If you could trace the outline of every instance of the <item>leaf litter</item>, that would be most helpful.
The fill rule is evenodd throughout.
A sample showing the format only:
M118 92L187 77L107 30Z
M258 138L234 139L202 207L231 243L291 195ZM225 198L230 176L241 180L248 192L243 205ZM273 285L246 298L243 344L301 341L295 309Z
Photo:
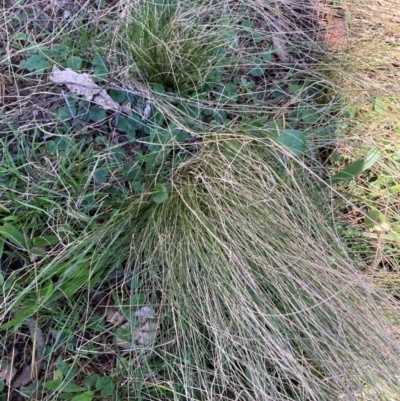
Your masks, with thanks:
M13 389L19 388L28 384L38 377L42 366L43 361L40 355L42 350L46 345L43 334L41 330L37 325L36 320L32 318L28 318L27 322L32 341L35 345L35 349L32 355L32 364L24 366L21 372L17 377L12 385Z
M129 103L121 105L112 99L108 94L105 89L102 88L95 83L90 75L86 73L78 73L69 68L62 71L57 67L55 65L49 79L56 84L61 84L66 85L69 90L74 94L84 96L87 100L92 101L105 110L112 110L118 112L122 112L128 115L132 115L131 105Z
M123 348L132 350L151 345L156 339L159 323L155 321L155 310L150 306L144 306L134 313L134 315L137 319L137 323L133 324L127 320L125 316L116 308L112 308L107 312L106 320L116 326L121 325L119 329L127 332L126 337L132 338L130 341L117 334L116 339L117 345ZM122 325L121 323L125 321Z
M17 370L14 365L14 361L15 357L18 352L14 346L11 353L11 357L8 360L4 358L0 358L0 379L3 379L6 385L9 386L11 383L17 372ZM7 365L3 366L3 363Z

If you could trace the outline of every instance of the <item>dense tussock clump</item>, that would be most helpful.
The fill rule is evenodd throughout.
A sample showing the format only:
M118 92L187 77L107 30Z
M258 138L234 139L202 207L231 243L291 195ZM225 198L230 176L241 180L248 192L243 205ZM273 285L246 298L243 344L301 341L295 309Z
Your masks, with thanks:
M386 302L383 296L363 280L355 270L321 209L314 206L307 195L307 189L316 184L308 180L302 182L290 161L269 146L231 140L210 146L200 157L180 169L172 179L176 191L152 216L146 227L136 238L134 247L141 260L135 267L135 272L141 276L149 289L158 288L161 292L160 318L172 332L155 348L155 352L171 361L167 368L169 380L176 383L186 397L198 399L299 400L367 399L399 391L398 362L399 348L391 339L386 320L381 317L380 306Z

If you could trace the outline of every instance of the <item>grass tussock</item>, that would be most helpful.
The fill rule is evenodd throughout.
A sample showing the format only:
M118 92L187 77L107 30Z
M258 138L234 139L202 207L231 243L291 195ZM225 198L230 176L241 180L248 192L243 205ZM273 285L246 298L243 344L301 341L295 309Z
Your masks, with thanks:
M322 209L314 206L306 192L314 183L305 181L301 183L290 161L270 145L232 139L211 145L195 160L179 170L173 178L175 192L152 216L145 228L135 238L134 251L137 259L134 270L149 288L160 291L160 320L169 324L171 332L154 350L157 354L169 354L168 376L172 382L180 383L182 393L190 399L307 400L358 399L397 393L400 388L398 373L398 346L390 337L387 324L378 311L386 298L363 281L351 264L335 233L328 225Z
M204 24L197 8L184 8L177 4L162 0L154 2L148 1L137 4L132 10L123 28L124 33L122 43L123 52L128 59L125 62L136 67L140 74L151 83L157 83L177 89L189 89L193 91L203 83L209 72L218 60L218 49L223 43L222 29L216 30L216 24Z

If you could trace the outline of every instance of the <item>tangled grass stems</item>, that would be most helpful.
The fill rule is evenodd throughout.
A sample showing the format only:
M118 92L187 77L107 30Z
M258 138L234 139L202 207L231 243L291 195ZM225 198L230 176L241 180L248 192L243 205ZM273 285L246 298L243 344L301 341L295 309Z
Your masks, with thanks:
M392 336L386 314L396 314L383 294L369 284L357 273L329 221L330 205L321 192L314 193L315 183L305 169L270 141L255 141L251 136L227 134L209 139L197 156L178 167L171 177L172 190L168 199L160 205L150 202L151 194L126 198L103 225L91 224L80 238L72 242L52 261L36 265L38 275L18 293L14 290L6 294L3 311L7 313L33 291L42 297L39 307L52 307L64 297L71 299L123 264L126 269L126 281L130 275L136 277L131 296L146 294L146 302L156 309L160 327L156 341L151 347L118 357L126 368L123 372L129 396L158 400L167 396L183 396L190 399L305 400L360 399L385 398L399 391L399 348ZM58 282L51 294L43 298L48 281L58 276ZM138 305L131 305L131 314L135 313ZM121 305L130 301L120 298Z
M157 353L174 353L175 362L166 370L171 381L180 383L185 397L206 399L291 400L311 400L354 399L365 396L385 397L385 390L396 393L400 388L398 373L399 346L392 340L380 308L386 302L382 294L362 280L352 265L333 230L329 226L323 212L309 201L305 188L312 188L313 182L303 182L304 186L292 184L299 181L287 166L287 160L270 146L263 144L241 143L232 138L203 151L201 156L178 171L173 180L175 190L170 199L159 207L141 233L137 234L134 246L139 262L134 265L150 288L162 291L161 320L168 319L174 334L166 346L157 346Z

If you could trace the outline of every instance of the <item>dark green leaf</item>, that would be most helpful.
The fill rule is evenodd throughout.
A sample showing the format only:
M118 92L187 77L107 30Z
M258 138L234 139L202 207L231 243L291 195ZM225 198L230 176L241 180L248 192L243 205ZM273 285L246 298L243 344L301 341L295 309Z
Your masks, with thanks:
M0 392L3 392L5 385L4 379L0 379Z
M271 93L274 99L277 100L283 99L286 95L286 93L282 86L278 84L274 84L271 88Z
M257 44L263 42L266 38L265 34L261 32L257 31L254 31L250 34L252 34L252 38L255 43Z
M59 237L55 235L43 235L45 236L36 237L32 239L32 242L34 246L38 247L42 247L54 245L58 244L60 241Z
M118 103L122 103L121 104L125 102L127 98L126 97L126 93L123 91L115 89L111 89L109 92L110 97L115 101Z
M149 171L154 168L161 165L165 160L169 153L170 153L171 149L163 148L161 148L161 149L152 151L148 154L144 155L144 157L143 158L146 164L146 170ZM160 148L160 147L161 146L153 145L156 147Z
M108 70L103 68L102 66L95 66L93 70L93 77L96 78L97 82L100 79L107 79L108 75Z
M125 163L122 169L122 173L124 177L125 178L130 181L136 181L140 179L142 171L141 166L138 165L140 164L134 163Z
M66 62L68 67L75 71L77 71L81 69L82 67L82 62L83 62L82 58L75 56L69 56Z
M7 223L2 226L0 226L0 236L1 236L13 244L20 248L25 249L29 249L27 241L24 235L16 228L12 225L8 223Z
M302 88L303 86L298 83L298 81L290 81L288 87L288 92L291 94L295 94L299 92Z
M300 113L301 117L301 118L304 122L309 124L313 124L318 120L320 116L318 112L315 109L311 108L302 108Z
M119 164L121 164L118 162L120 162L127 156L122 148L113 148L112 150L111 148L111 152L110 156Z
M97 374L93 374L91 375L86 377L85 381L85 385L89 390L95 386L97 381L98 380L100 376Z
M45 71L49 66L49 64L46 59L38 55L32 55L26 60L22 60L20 64L20 67L26 69L31 72L35 71L37 73L41 73Z
M238 34L237 30L233 29L229 29L226 33L226 38L227 42L231 48L236 49L240 48L239 47L239 41Z
M380 156L380 151L375 148L368 152L365 158L357 160L339 172L329 179L327 183L334 184L351 179L373 166ZM321 184L322 186L326 186L326 182L325 184Z
M92 65L95 66L101 66L106 67L106 60L102 57L98 55L96 55L92 60Z
M277 140L291 150L291 151L295 156L299 156L303 155L307 148L306 139L303 133L297 130L286 129L278 136Z
M263 60L268 63L269 61L270 63L272 59L272 55L274 51L273 49L268 49L263 55Z
M77 107L73 106L68 107L66 104L65 106L61 106L58 110L58 114L61 119L63 119L63 120L72 118L76 116L76 108Z
M50 54L52 58L62 60L66 58L69 55L70 51L69 47L63 44L56 44L51 48L51 52Z
M131 185L132 185L132 190L133 188L134 193L141 193L144 187L144 185L142 181L133 181Z
M247 19L246 19L242 21L241 26L245 28L253 28L253 22L251 20Z
M389 226L386 220L386 218L382 213L375 209L368 211L367 215L365 217L364 222L366 227L368 231L372 232L381 233L387 231L385 230L389 230Z
M332 162L333 163L339 163L342 157L341 153L338 151L333 151L330 157L330 159Z
M106 112L104 109L97 107L92 107L94 108L90 109L89 114L90 120L94 122L97 122L106 118Z
M16 313L13 319L2 325L1 324L1 328L7 328L11 327L18 326L26 319L34 313L35 313L38 308L38 304L35 300L31 300L26 302L25 303Z
M76 373L77 371L77 366L73 366L66 364L66 362L60 357L57 358L56 365L57 369L61 371L64 376L65 377L70 376ZM59 336L60 336L60 340L64 338L65 336L64 340L66 340L68 335L69 334L63 333L61 332Z
M136 130L140 130L142 126L140 119L140 117L136 114L133 115L129 117L125 116L119 116L116 126L117 129L125 133L130 135L130 139L134 139L135 137L135 132Z
M189 134L185 131L179 129L173 132L174 139L175 137L176 142L180 143L184 143L185 141L189 136Z
M8 175L4 175L4 174L0 176L0 187L9 187L10 183L10 177ZM3 204L1 207L4 211L8 211L8 210Z
M274 120L270 122L267 127L267 134L274 138L277 138L282 130L283 130L283 125L284 125L282 120Z
M70 399L74 398L75 394L73 393L60 393L58 396L59 399L62 400L72 400Z
M368 212L364 220L365 225L366 227L369 231L373 231L378 221L379 224L379 220L381 213L377 210L372 210Z
M51 154L56 154L57 152L57 145L55 141L53 140L51 140L46 143L46 145L47 151Z
M92 64L94 67L93 75L96 77L104 79L107 78L108 74L108 70L106 62L104 58L98 55L96 55L92 60Z
M130 307L130 311L133 308L137 309L142 306L145 305L147 299L145 294L142 292L140 293L136 293L135 295L131 295L130 300L129 298Z
M86 388L84 387L79 386L74 383L67 383L66 384L64 380L52 380L44 383L44 387L53 390L61 391L67 393L81 392L86 390Z
M51 57L51 50L49 47L45 46L39 46L36 48L31 48L31 54L37 54L40 56L44 58Z
M131 341L132 339L131 327L129 326L127 327L119 327L116 331L116 336L121 339L128 341Z
M109 396L113 394L115 390L115 385L112 380L112 379L106 376L102 376L104 377L99 377L96 383L96 388L97 390L101 390L101 395L105 397Z
M348 107L342 111L344 117L346 118L350 118L354 117L355 113L356 113L355 109L349 106L350 107Z
M160 183L155 185L153 193L153 201L158 204L162 203L168 199L168 192L166 186L163 184Z
M164 122L165 118L163 114L159 111L158 111L154 113L152 117L152 122L155 126L160 127Z
M11 40L14 41L26 41L27 39L27 35L23 32L18 32L14 34L13 33Z
M253 60L253 67L250 71L249 73L253 76L256 77L260 77L264 74L265 70L265 62L262 60L257 58Z
M95 182L99 184L103 184L107 182L108 178L109 171L108 168L103 167L101 168L97 168L94 174L94 178Z
M94 397L94 392L92 391L87 391L83 393L74 397L71 401L92 401Z
M155 84L153 85L153 89L156 93L160 93L161 94L165 92L164 86L161 84Z
M224 124L227 120L227 115L225 111L223 110L219 110L214 113L213 118L214 121L220 124Z

